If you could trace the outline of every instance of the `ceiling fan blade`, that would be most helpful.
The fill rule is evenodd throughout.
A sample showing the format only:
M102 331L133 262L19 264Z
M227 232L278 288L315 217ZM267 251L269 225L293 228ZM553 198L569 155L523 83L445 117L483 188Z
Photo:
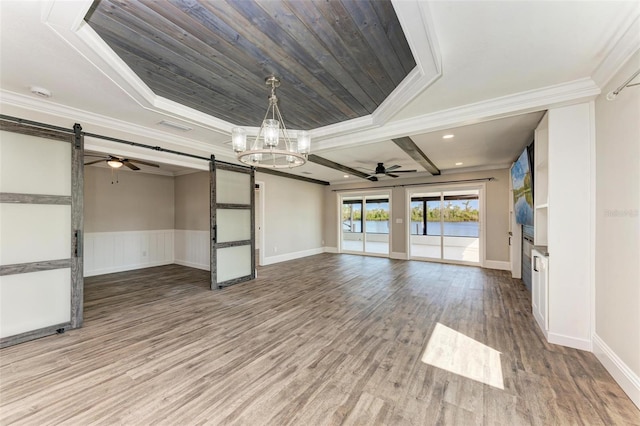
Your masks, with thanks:
M385 168L386 171L392 171L401 167L400 165L395 165Z
M394 173L412 173L417 172L417 170L395 170Z
M87 157L94 157L106 159L110 158L108 156L92 154L86 154L85 152L84 156Z
M140 170L140 168L139 168L130 162L129 160L125 159L120 161L127 167L135 171L136 170Z
M128 159L124 161L127 161L133 163L135 163L157 168L161 167L157 164L148 162L140 160L134 160Z
M84 163L85 166L107 161L107 159L103 159L105 158L102 159L93 161L86 163Z
M397 175L385 172L384 174L387 176L394 178L398 178L399 176Z

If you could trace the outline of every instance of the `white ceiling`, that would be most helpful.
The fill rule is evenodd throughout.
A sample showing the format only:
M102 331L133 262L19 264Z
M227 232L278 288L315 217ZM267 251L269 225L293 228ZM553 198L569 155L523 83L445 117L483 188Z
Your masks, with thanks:
M426 36L439 62L440 76L428 82L390 116L383 115L313 131L312 151L322 157L352 167L374 168L377 162L384 162L387 167L396 164L428 174L390 140L395 137L410 136L443 173L467 170L505 167L514 160L528 142L543 110L550 106L593 99L601 87L628 56L620 53L640 45L640 1L594 1L588 2L534 1L438 1L417 3L423 20L410 20L399 16L415 56L427 47L414 41ZM79 121L86 131L187 152L207 157L212 154L225 161L234 161L228 146L230 124L171 105L156 97L152 103L145 103L120 77L128 72L116 62L106 62L110 53L91 51L83 40L87 35L76 26L62 25L65 9L82 16L92 1L6 1L0 1L0 113L68 127ZM89 149L186 167L205 168L203 162L96 140L90 140ZM308 164L290 172L335 183L345 182L344 173L314 164ZM185 124L194 129L186 132L157 125L163 119ZM54 96L43 100L29 92L32 84L49 89ZM457 136L449 141L441 140L445 129ZM256 93L256 102L264 102L264 93Z

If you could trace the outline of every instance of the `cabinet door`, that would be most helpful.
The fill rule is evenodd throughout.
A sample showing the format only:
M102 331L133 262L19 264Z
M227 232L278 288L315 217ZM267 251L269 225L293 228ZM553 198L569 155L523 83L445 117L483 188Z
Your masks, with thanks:
M538 264L539 274L539 296L538 305L539 313L543 321L543 329L548 331L549 327L548 295L548 257L544 256L540 256Z
M540 288L540 274L538 266L540 257L538 253L534 251L531 258L532 294L532 312L537 319L540 312L539 310Z
M535 319L540 327L545 333L548 329L548 258L544 256L536 250L533 250L531 260L532 268L532 311Z

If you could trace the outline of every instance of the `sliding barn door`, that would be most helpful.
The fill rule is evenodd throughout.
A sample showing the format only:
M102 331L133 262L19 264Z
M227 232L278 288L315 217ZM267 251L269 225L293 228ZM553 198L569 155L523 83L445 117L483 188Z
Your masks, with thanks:
M82 244L83 144L80 126L76 125L75 134L42 129L16 124L10 121L0 120L0 346L6 346L82 326Z
M254 207L254 171L250 168L212 161L211 168L211 289L220 288L255 278Z

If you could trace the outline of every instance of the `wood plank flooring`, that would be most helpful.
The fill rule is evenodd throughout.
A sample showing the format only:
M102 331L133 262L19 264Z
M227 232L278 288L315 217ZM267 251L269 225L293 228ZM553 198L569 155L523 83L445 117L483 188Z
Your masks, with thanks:
M88 278L85 283L85 326L81 329L0 350L0 424L55 424L189 425L193 424L288 425L360 424L417 425L640 425L640 413L592 354L545 343L530 313L530 296L520 280L513 280L504 272L470 267L347 255L324 254L260 268L256 280L213 292L207 289L208 272L174 265ZM421 362L421 358L437 323L499 351L504 390Z

